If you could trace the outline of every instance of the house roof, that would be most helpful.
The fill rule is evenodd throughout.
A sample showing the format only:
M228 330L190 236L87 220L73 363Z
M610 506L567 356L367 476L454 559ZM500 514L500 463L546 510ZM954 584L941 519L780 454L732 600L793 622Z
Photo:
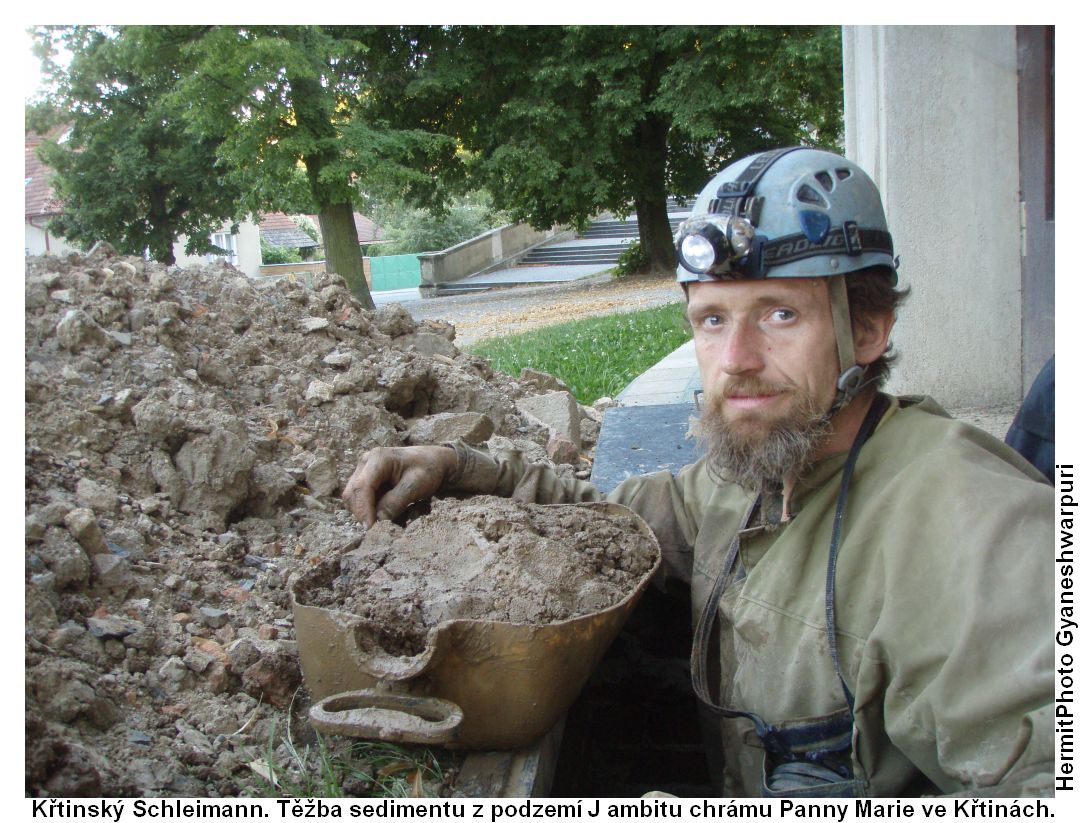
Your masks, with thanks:
M25 214L27 218L60 214L63 210L61 202L56 198L49 180L52 171L38 158L36 148L46 139L55 139L68 127L62 125L54 128L44 135L36 134L27 134L25 140Z
M308 248L319 244L314 240L295 223L291 217L282 212L260 214L259 223L260 236L270 245L291 248Z
M46 135L30 134L25 137L25 214L27 218L57 215L63 212L62 202L56 196L49 181L50 169L38 158L36 150L44 139L57 139L68 128L67 124L52 128ZM259 220L260 235L271 245L295 248L304 248L316 246L321 242L318 215L308 215L320 236L320 241L314 241L287 214L276 212L261 214ZM367 217L354 211L354 220L360 244L366 244L383 240L383 230Z
M354 220L357 231L359 243L363 244L380 241L384 240L384 233L382 228L378 226L369 218L359 213L354 212Z
M298 248L312 247L319 244L299 228L290 216L280 212L261 214L259 220L260 235L271 245ZM382 241L384 237L383 230L369 218L354 211L354 223L356 227L359 243L366 244ZM314 224L321 240L321 230L317 215L306 215Z

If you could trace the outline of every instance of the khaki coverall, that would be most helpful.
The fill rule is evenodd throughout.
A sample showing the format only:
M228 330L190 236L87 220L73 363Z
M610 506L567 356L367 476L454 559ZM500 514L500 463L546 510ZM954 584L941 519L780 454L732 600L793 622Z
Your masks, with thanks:
M849 492L836 575L836 621L841 671L855 699L854 771L872 797L972 792L1007 796L1053 793L1053 491L1021 457L988 434L952 419L930 398L895 398L859 456ZM771 723L829 714L847 705L827 647L824 598L828 551L845 453L817 463L793 491L790 521L779 523L779 500L763 499L740 538L736 575L720 602L720 627L711 640L710 658L719 662L712 699L722 706L751 711ZM626 505L642 516L656 533L664 555L660 584L669 576L689 582L696 622L736 533L756 501L742 488L714 481L701 460L674 477L667 471L628 479L606 496L588 482L561 482L550 469L526 463L516 451L493 458L458 443L459 469L443 490L493 494L542 503L605 500ZM707 748L722 754L724 795L753 796L761 794L763 749L749 720L711 718L703 729Z

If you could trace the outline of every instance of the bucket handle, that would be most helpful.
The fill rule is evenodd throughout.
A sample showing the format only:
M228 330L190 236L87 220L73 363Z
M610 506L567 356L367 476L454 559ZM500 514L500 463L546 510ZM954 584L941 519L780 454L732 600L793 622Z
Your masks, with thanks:
M415 656L397 656L384 651L375 637L377 632L373 625L365 621L356 621L348 625L344 633L346 652L359 669L381 680L403 681L413 679L435 665L445 654L449 646L443 626L436 627L428 631L425 648Z
M442 745L453 742L463 718L463 712L457 704L440 698L378 691L365 689L338 693L320 700L309 711L310 722L319 732L384 741Z

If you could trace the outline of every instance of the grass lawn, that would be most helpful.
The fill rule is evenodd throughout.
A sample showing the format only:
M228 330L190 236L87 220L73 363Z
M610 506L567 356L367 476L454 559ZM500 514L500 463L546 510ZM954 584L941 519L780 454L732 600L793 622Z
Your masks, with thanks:
M490 359L495 369L517 376L522 368L529 367L555 375L567 384L579 402L589 404L604 396L613 397L640 374L691 338L690 329L684 318L684 304L680 302L651 309L572 321L529 332L483 341L469 348L468 352Z

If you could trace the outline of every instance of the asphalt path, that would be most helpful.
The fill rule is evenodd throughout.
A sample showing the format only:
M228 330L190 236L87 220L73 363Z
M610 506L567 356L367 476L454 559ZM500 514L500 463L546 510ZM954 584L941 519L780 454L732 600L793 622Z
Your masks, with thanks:
M588 316L600 316L649 308L683 300L683 294L671 275L642 275L614 278L608 273L573 281L540 285L494 288L484 291L422 299L416 298L398 300L415 320L435 319L450 322L456 327L456 344L461 347L489 338L522 332Z

